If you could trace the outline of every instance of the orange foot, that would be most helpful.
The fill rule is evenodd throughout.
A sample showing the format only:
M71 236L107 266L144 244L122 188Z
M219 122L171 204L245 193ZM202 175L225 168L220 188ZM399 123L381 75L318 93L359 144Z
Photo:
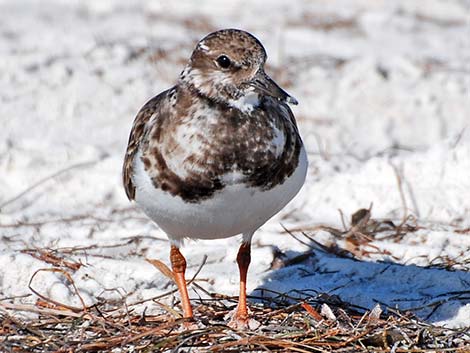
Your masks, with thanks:
M246 313L240 313L236 308L236 311L234 312L229 313L226 318L230 317L230 320L228 324L229 327L235 330L239 330L243 331L250 330L256 330L261 324L257 321L249 317L250 316Z
M182 328L184 331L188 331L195 330L200 328L197 322L193 320L189 320L191 321L184 321L182 327Z
M191 331L202 328L203 325L199 322L198 322L191 318L191 319L186 318L186 319L181 320L180 318L174 328L175 332L185 333L183 332Z
M240 316L236 314L234 315L233 315L228 324L229 327L235 330L248 330L249 328L249 321L248 317L240 317Z

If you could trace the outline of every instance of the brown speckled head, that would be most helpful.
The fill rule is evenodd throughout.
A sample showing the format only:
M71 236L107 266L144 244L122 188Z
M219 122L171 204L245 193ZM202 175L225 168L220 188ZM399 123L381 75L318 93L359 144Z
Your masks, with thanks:
M231 64L226 71L234 73L238 71L240 78L245 77L245 80L250 79L258 69L264 65L267 57L265 49L259 40L249 33L241 30L233 29L224 29L210 34L203 38L197 45L189 61L194 69L201 65L205 66L206 64L217 72L226 68L216 61L220 56L225 55L230 59Z
M271 79L264 73L264 65L267 58L266 52L261 42L248 32L235 29L224 29L210 34L203 38L196 46L187 65L180 76L180 83L186 84L201 94L211 99L221 101L230 101L237 100L249 94L268 95L287 102L295 103L297 102L284 91Z
M284 183L294 172L298 166L302 145L293 114L286 103L296 103L293 99L269 78L264 71L266 53L260 42L249 33L239 30L228 29L209 34L198 43L176 86L153 98L138 113L131 132L123 169L123 178L127 196L134 200L137 188L134 184L134 164L141 163L154 187L190 203L197 203L210 198L229 184L240 183L260 191L266 191Z

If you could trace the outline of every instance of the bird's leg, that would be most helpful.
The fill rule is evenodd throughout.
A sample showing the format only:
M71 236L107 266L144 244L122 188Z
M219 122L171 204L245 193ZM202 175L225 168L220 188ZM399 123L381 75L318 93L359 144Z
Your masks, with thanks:
M235 326L241 328L246 328L248 325L248 316L246 296L246 289L247 273L248 269L251 259L251 242L243 242L240 247L237 257L237 263L239 268L240 278L240 287L239 300L236 312L232 319L230 323L231 326Z
M178 287L180 293L183 310L184 314L184 318L192 319L193 315L192 308L190 303L189 298L187 287L185 279L186 261L184 257L176 246L172 245L170 253L170 259L176 283Z

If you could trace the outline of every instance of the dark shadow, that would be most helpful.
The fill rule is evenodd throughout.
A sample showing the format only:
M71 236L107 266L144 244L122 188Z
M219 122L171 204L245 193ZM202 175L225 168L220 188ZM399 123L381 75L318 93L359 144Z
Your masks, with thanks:
M319 250L312 250L306 253L289 252L283 261L287 266L274 270L269 271L264 277L264 282L250 294L254 297L268 297L273 300L291 304L302 299L307 299L321 302L325 300L331 304L346 302L359 311L370 310L379 303L382 309L395 308L401 311L410 311L419 318L430 323L434 323L453 319L459 316L459 311L465 306L470 304L470 273L463 271L451 271L444 269L423 267L393 263L373 262L362 261L350 258L342 257ZM462 312L459 319L455 320L455 324L460 325L468 324L468 316L465 321ZM289 264L290 259L300 259L299 263Z

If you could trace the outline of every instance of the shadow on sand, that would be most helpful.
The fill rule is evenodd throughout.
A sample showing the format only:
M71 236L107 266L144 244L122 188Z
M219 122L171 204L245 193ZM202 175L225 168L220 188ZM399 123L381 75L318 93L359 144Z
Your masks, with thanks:
M452 271L436 268L430 268L393 263L360 261L355 259L339 257L319 250L313 250L307 253L291 252L287 253L287 258L303 259L298 263L268 272L263 278L263 283L250 294L255 297L269 297L281 301L292 303L300 299L334 298L353 305L357 310L370 310L379 303L383 309L394 308L404 311L411 311L419 318L430 323L434 323L453 320L452 326L468 326L470 309L470 273L463 271Z

